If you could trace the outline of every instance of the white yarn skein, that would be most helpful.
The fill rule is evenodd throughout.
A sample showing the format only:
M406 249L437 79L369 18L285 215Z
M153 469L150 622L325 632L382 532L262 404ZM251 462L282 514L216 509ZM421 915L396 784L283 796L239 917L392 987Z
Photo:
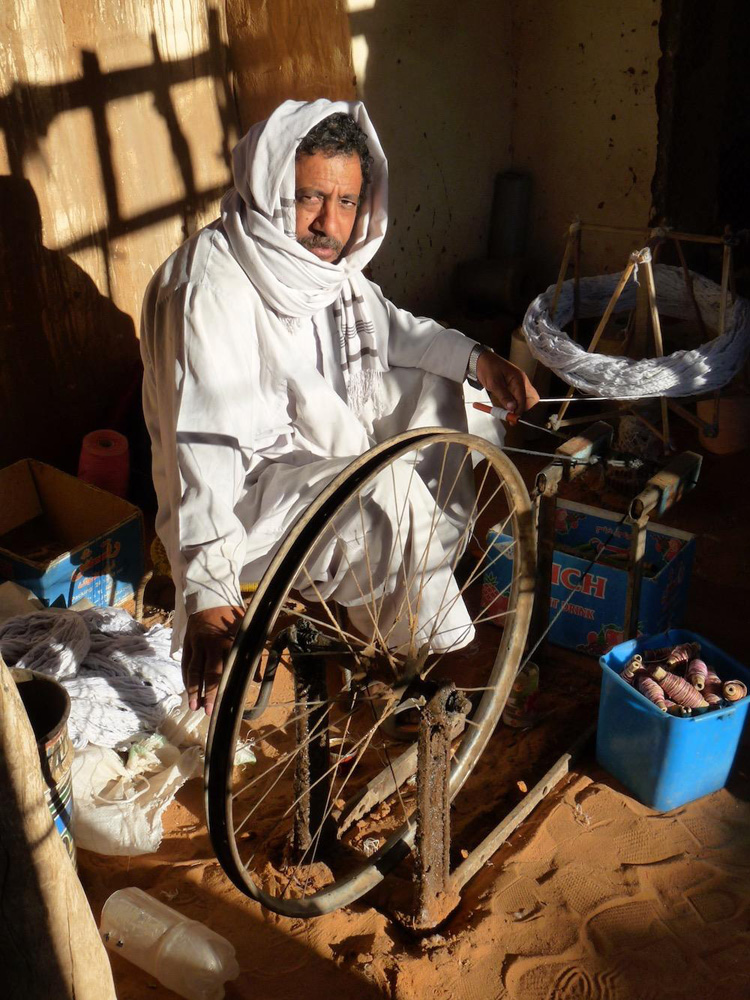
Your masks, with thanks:
M171 630L159 625L146 629L121 608L93 608L80 613L69 611L41 611L11 618L0 627L0 653L9 665L33 669L57 680L66 688L71 700L69 730L75 749L81 749L89 742L104 747L115 748L127 743L136 733L154 731L180 705L183 688L180 666L170 655Z
M530 303L521 328L533 356L582 393L607 397L641 398L647 396L679 397L706 393L723 387L738 373L750 351L750 301L738 297L727 301L725 333L693 350L680 350L662 358L635 359L588 353L562 330L574 315L574 280L563 282L553 323L549 312L555 289L553 285ZM681 268L658 264L653 266L658 311L665 316L684 319L694 318L695 309ZM581 279L579 285L579 318L602 316L621 275L613 274ZM717 330L722 288L700 275L690 271L695 298L706 326ZM633 309L636 303L636 283L635 279L627 283L615 307L616 312Z

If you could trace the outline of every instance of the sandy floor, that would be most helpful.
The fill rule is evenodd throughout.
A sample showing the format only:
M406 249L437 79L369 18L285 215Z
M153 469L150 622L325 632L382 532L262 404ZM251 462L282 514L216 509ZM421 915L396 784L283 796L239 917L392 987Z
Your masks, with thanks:
M365 903L307 922L276 918L232 888L213 857L200 814L200 782L190 782L169 812L166 836L159 854L126 862L80 853L80 875L96 916L109 892L135 884L227 937L235 945L241 969L240 978L227 986L227 998L260 999L362 997L545 1000L649 1000L663 997L744 1000L750 993L750 804L725 790L668 814L656 814L608 785L606 775L585 769L570 775L466 888L460 907L438 933L419 941ZM117 956L112 959L119 1000L174 995Z
M190 781L166 815L165 841L157 855L131 859L109 859L80 851L80 874L97 920L106 897L116 889L135 884L227 937L236 947L242 974L227 987L227 998L329 1000L333 997L456 1000L655 1000L665 998L743 1000L750 996L750 791L747 749L739 756L729 788L663 815L640 805L598 767L589 752L465 889L460 906L438 933L417 940L367 902L309 922L289 920L270 915L231 886L213 856L203 820L201 782ZM744 573L750 535L747 514L745 456L707 459L699 488L663 520L701 534L687 625L743 660L750 587ZM542 686L559 710L526 735L501 727L472 779L477 807L476 839L519 800L518 780L530 785L594 716L599 673L597 664L561 653L543 668ZM119 1000L174 996L115 954L113 964Z

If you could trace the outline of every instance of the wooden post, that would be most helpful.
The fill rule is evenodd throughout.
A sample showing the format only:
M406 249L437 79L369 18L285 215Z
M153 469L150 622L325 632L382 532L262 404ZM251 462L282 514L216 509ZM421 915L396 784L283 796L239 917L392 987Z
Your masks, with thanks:
M568 268L570 259L573 239L579 224L575 222L570 225L563 257L556 284L552 302L550 306L550 318L554 322L555 315L559 298Z
M602 316L586 353L593 353L613 312L614 308L634 269L640 258L640 254L632 254L628 264L622 273L616 287L603 315ZM561 407L557 415L558 420L562 419L569 405L567 400ZM572 386L566 395L571 399L575 390Z
M0 814L0 879L3 901L0 911L0 967L2 971L2 995L10 1000L41 997L59 1000L116 1000L110 964L85 894L61 839L53 823L45 798L38 750L32 728L10 672L0 656L0 786L3 790Z
M582 231L580 225L576 231L574 237L574 304L573 327L572 337L574 341L578 342L579 336L580 289L581 267L581 253Z
M656 299L655 284L650 252L643 258L643 264L646 275L646 281L656 353L656 357L663 357L663 344L659 316ZM663 396L660 401L661 406L663 438L667 449L669 446L669 424L667 398Z
M721 290L720 307L717 336L721 337L725 331L726 321L726 312L731 261L731 248L729 244L725 242L723 252Z

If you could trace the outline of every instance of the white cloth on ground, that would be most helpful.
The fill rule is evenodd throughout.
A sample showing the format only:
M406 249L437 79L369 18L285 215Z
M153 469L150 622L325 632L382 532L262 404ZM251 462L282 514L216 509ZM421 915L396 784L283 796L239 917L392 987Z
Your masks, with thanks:
M397 429L432 424L421 383L452 402L440 426L466 428L466 410L459 393L444 380L461 383L474 340L398 309L359 273L381 243L385 231L386 171L382 150L361 105L318 101L306 106L288 101L236 148L234 159L235 190L224 199L221 219L197 234L168 259L152 280L144 302L141 343L144 366L144 410L153 445L153 475L159 501L157 529L170 559L177 592L173 648L180 647L188 614L202 609L241 602L240 579L257 579L297 514L339 470L378 440L377 424L392 411L403 418ZM298 142L314 124L338 110L353 113L365 130L374 159L372 184L345 257L336 265L320 261L294 238L294 155ZM335 307L342 290L351 289L359 314L343 338L349 349L337 378L297 346L300 337L310 337L310 319L321 337L343 331ZM377 358L378 399L365 392L351 408L352 363L365 346L364 357ZM409 368L417 377L416 397L401 400L388 387L393 375ZM340 375L348 391L341 395Z
M0 627L0 653L9 665L34 670L58 680L65 688L72 700L68 725L73 745L78 751L89 742L104 747L120 747L138 732L155 732L166 718L180 706L183 687L180 665L170 656L171 630L158 624L147 629L122 608L93 608L82 612L46 610L11 618Z

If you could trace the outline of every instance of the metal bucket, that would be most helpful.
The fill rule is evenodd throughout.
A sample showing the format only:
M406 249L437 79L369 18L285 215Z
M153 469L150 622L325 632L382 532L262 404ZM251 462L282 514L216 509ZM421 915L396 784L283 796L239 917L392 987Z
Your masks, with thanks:
M72 829L73 800L72 795L72 777L73 747L68 733L67 722L70 710L70 699L64 687L55 680L37 672L18 668L11 670L34 733L39 751L41 767L46 786L45 798L55 825L61 837L72 862L76 866L76 855Z

